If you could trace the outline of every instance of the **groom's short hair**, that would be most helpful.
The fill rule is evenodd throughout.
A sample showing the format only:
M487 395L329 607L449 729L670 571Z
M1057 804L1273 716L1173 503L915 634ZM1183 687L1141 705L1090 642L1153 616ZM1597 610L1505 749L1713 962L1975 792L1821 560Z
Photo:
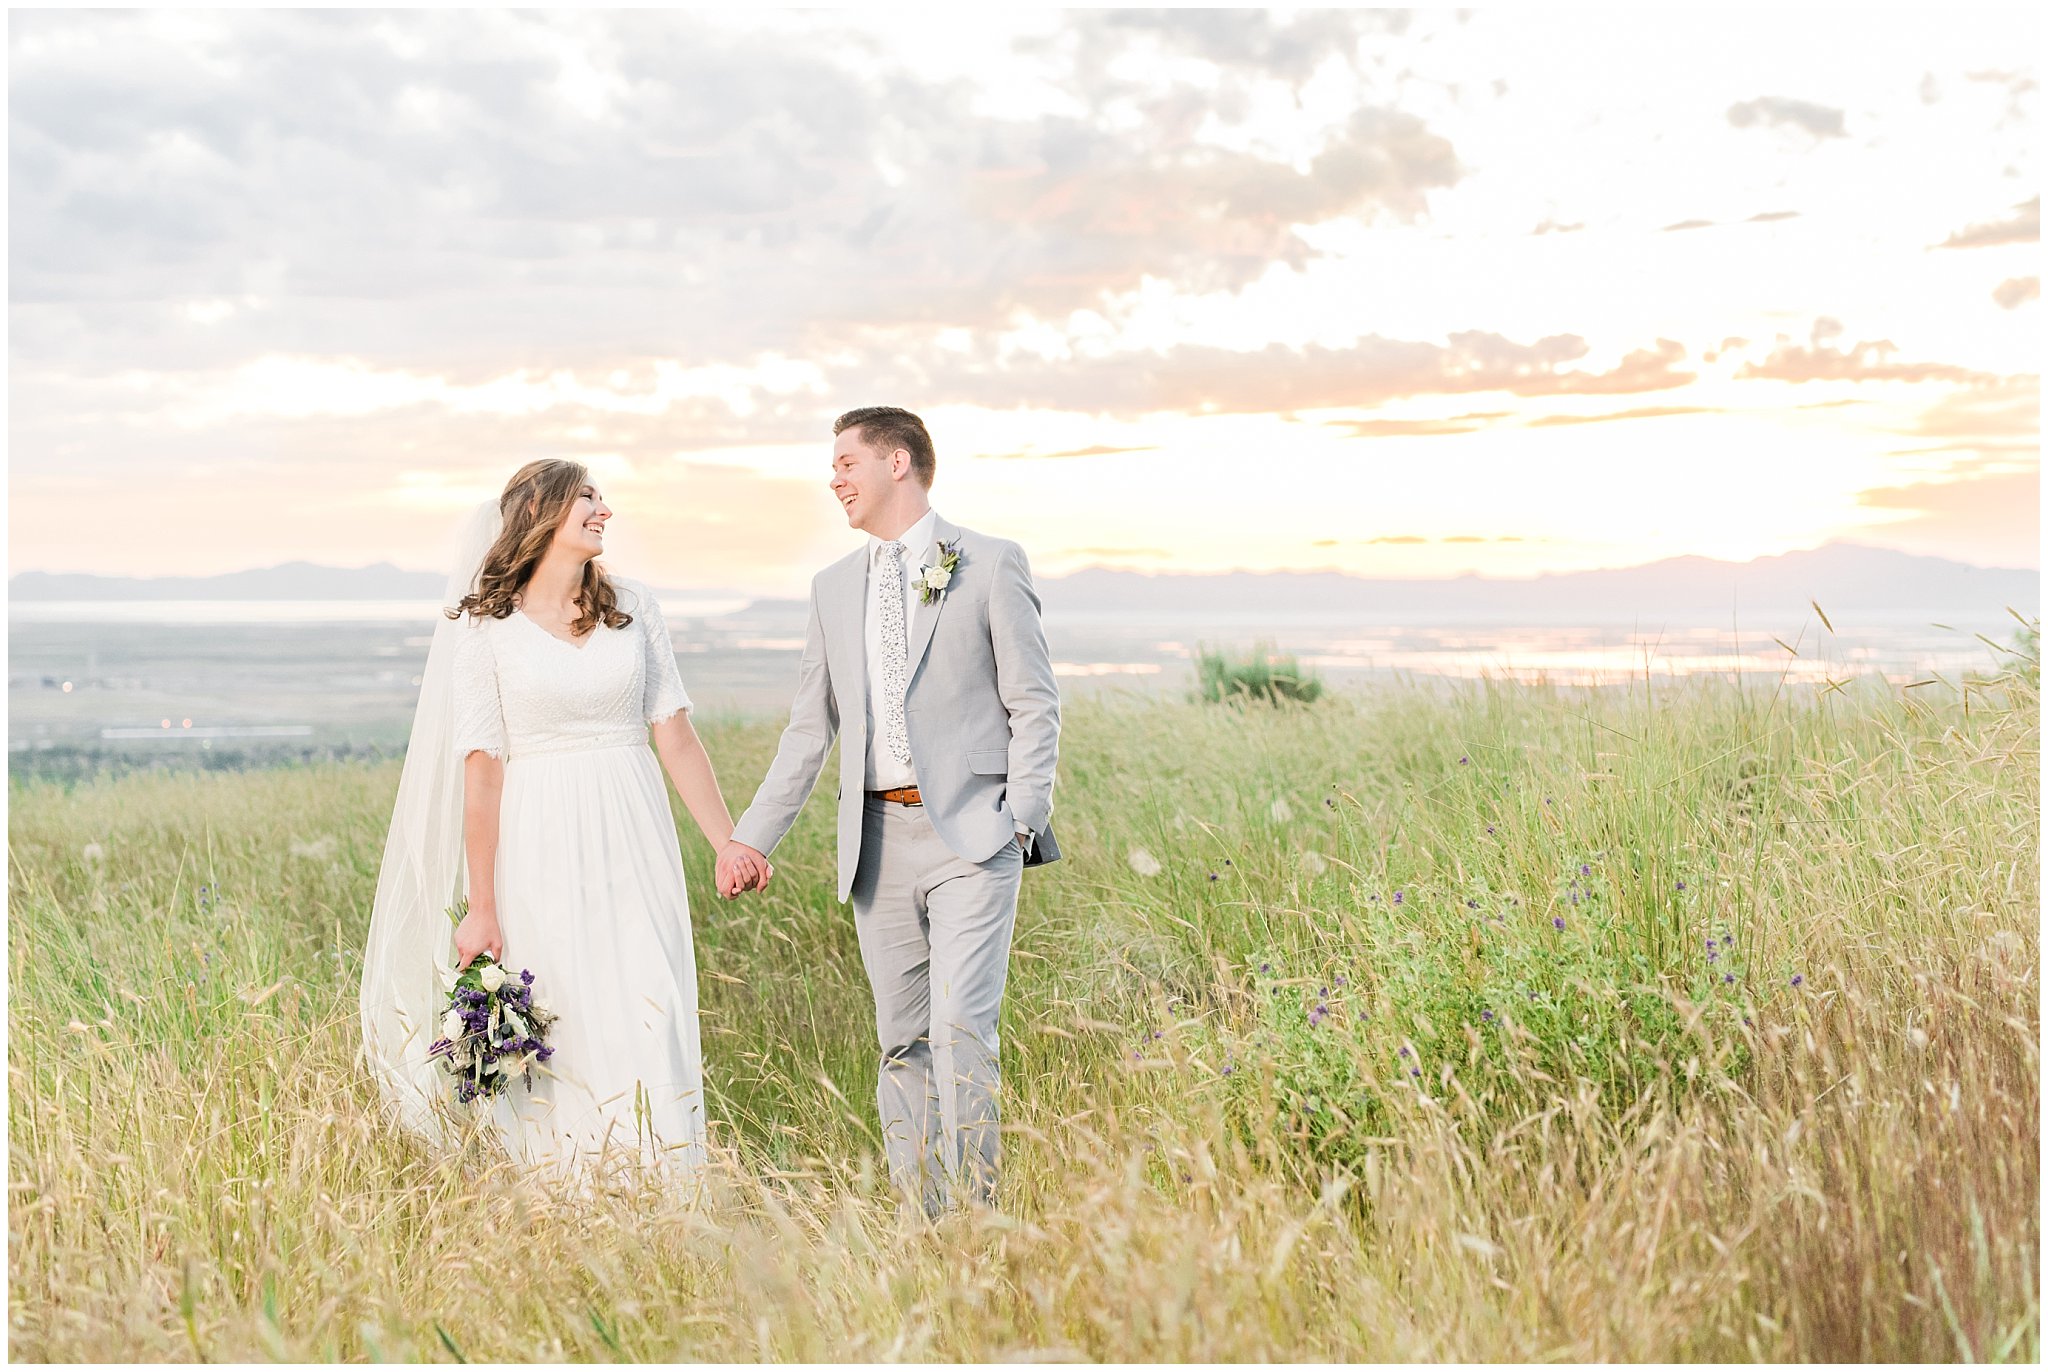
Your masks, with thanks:
M936 469L935 452L931 438L922 420L915 414L899 407L875 406L854 409L840 416L834 423L833 432L835 437L850 428L858 428L860 438L871 447L886 454L898 448L905 449L911 456L913 474L927 490L933 485Z

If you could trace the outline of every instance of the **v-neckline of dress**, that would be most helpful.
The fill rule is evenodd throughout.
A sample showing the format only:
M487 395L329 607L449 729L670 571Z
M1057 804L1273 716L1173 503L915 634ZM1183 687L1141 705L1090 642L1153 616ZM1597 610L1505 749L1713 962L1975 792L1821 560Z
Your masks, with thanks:
M565 639L531 619L522 609L516 609L514 613L536 630L555 642L579 653L588 648L594 639L599 628L604 627L601 621L593 627L580 642Z

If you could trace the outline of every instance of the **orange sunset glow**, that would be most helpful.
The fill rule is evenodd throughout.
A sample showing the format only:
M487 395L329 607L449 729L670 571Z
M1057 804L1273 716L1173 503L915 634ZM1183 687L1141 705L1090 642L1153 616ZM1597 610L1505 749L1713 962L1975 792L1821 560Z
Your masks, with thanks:
M611 563L662 585L790 595L852 539L824 489L832 416L857 404L903 404L925 415L940 449L935 504L952 519L1024 542L1040 571L1328 568L1372 576L1532 575L1694 554L1739 560L1845 540L2009 568L2039 566L2037 24L2013 12L1804 12L1055 12L1002 14L17 13L12 21L10 569L197 576L288 561L438 568L455 518L526 459L559 454L588 462L617 513Z

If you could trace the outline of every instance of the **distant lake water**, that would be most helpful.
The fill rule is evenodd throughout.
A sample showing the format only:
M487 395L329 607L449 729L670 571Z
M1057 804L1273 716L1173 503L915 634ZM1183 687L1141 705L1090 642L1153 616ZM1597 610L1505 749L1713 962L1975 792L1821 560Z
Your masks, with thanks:
M15 602L9 609L9 745L11 757L55 748L152 753L232 748L257 756L266 750L397 749L404 742L437 609L430 603L375 601ZM2009 645L2018 624L1999 611L1935 623L1923 614L1836 616L1833 632L1817 620L1733 625L1682 621L1609 624L1454 622L1364 623L1284 611L1226 616L1063 613L1047 611L1046 633L1064 691L1181 693L1192 684L1194 655L1202 645L1240 650L1264 640L1339 687L1402 678L1439 685L1485 678L1575 686L1608 686L1709 674L1805 684L1870 676L1898 684L1994 672L2006 661L1984 639ZM788 706L805 629L799 606L748 610L741 601L669 598L663 600L686 681L702 713L778 715Z

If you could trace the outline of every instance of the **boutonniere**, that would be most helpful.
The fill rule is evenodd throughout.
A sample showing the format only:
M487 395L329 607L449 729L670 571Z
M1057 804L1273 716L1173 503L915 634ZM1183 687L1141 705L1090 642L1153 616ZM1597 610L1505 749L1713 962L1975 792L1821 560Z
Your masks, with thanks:
M946 590L960 561L957 539L951 542L940 540L937 545L939 555L936 564L921 566L919 578L913 583L913 589L919 593L919 604L930 604Z

